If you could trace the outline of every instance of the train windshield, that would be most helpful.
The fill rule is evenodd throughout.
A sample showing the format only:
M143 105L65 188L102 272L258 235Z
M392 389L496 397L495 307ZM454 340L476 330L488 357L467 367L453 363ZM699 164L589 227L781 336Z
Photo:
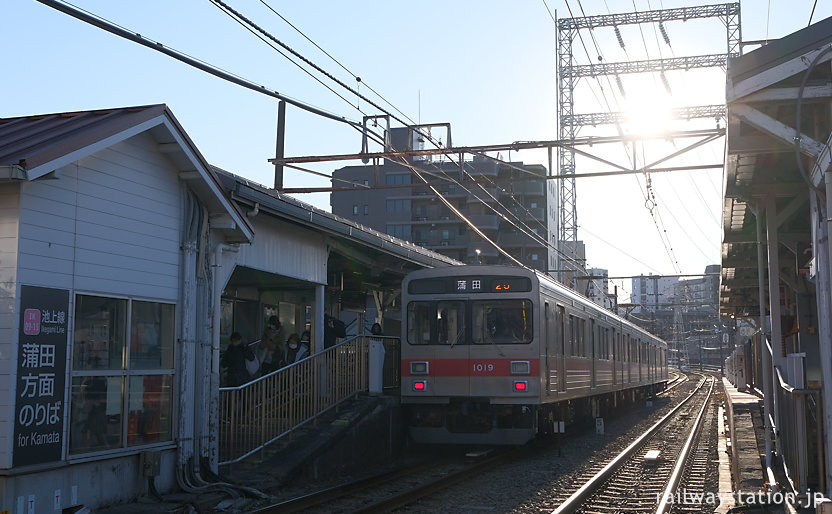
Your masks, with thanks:
M438 344L451 346L463 343L465 339L465 315L464 302L458 301L441 301L437 302L411 302L408 306L407 335L409 344Z
M533 336L532 313L531 302L527 300L490 300L472 302L472 310L473 344L522 344L531 342Z

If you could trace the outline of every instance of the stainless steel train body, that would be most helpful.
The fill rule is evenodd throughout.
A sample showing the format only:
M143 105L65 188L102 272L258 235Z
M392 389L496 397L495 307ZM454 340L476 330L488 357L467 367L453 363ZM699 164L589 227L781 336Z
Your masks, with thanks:
M576 409L596 415L603 407L662 389L667 380L666 343L542 274L520 268L500 266L455 266L414 271L405 278L402 289L401 400L407 409L409 434L416 442L441 443L522 444L539 432L558 432Z

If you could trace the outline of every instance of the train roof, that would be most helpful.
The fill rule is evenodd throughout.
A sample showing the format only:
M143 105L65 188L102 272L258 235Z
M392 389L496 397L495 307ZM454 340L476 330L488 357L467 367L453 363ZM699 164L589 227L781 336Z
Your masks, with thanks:
M542 282L562 295L568 297L575 306L579 305L585 309L589 309L645 335L654 340L658 341L666 347L667 343L660 338L628 320L600 306L587 297L557 281L549 275L533 269L502 265L463 265L458 266L424 269L414 271L405 276L404 283L416 279L440 276L448 277L480 275L523 276L536 279L537 284ZM402 293L406 292L407 288L403 286Z

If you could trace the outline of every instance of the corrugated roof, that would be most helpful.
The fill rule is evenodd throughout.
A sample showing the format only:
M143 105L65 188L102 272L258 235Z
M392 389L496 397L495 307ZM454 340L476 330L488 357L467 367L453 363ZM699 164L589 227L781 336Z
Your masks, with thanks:
M144 106L48 114L10 118L0 118L0 165L17 165L29 170L92 144L108 136L158 116L166 110L165 104Z

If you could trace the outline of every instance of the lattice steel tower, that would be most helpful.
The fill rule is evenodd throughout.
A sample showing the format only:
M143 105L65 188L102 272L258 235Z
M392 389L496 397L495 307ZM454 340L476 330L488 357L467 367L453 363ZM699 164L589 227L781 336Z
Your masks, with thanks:
M603 113L575 114L574 91L579 78L613 75L658 72L711 67L726 67L727 58L739 55L741 38L740 15L740 3L725 4L561 19L557 22L558 110L559 140L574 141L581 127L616 123L624 117L623 113ZM573 43L580 30L612 26L618 34L618 26L652 23L659 23L664 36L663 23L674 20L688 20L696 18L720 18L726 27L727 52L721 54L681 57L612 63L577 65L573 52ZM560 179L559 196L560 215L558 265L560 282L570 283L573 275L565 270L579 270L576 257L577 235L576 190L574 178ZM726 108L722 105L684 107L675 109L672 115L679 119L706 118L724 118ZM569 148L559 148L559 175L575 175L575 152ZM564 253L571 257L564 259Z

